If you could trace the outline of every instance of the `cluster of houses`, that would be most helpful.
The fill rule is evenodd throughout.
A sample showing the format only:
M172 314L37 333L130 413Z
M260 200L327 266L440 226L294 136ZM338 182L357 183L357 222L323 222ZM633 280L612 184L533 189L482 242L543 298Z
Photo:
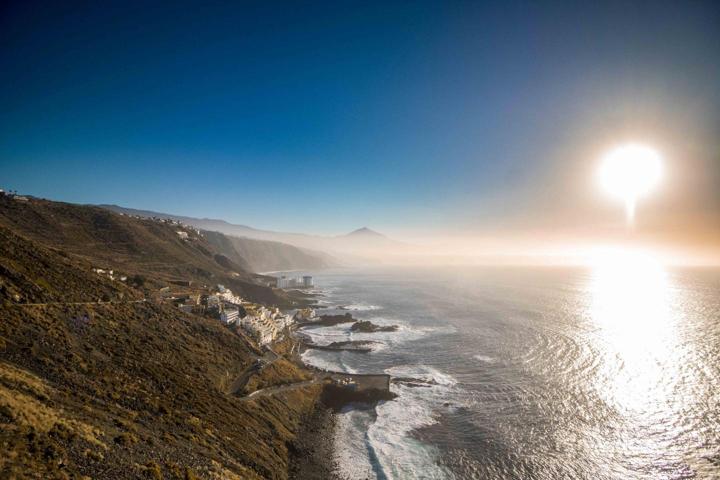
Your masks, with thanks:
M240 297L233 294L231 290L222 285L218 285L218 293L208 296L206 300L207 308L219 310L220 319L223 323L240 327L256 339L260 345L266 345L277 339L284 329L293 323L293 316L283 313L277 308L273 309L246 301Z
M25 196L21 195L18 194L17 191L9 190L7 192L2 189L0 189L0 197L2 198L6 198L17 201L21 202L25 202L29 201L29 198Z
M156 222L174 226L181 228L175 231L179 237L184 240L188 240L190 232L200 236L200 231L198 228L185 224L180 221L168 218L162 218L154 216L149 217L121 212L118 211L119 215L142 220L149 219Z
M241 318L238 316L235 323L255 337L260 345L264 345L269 343L278 338L283 330L292 324L293 319L291 315L284 314L276 308L272 309L260 305L246 306L243 307L245 311L245 316Z

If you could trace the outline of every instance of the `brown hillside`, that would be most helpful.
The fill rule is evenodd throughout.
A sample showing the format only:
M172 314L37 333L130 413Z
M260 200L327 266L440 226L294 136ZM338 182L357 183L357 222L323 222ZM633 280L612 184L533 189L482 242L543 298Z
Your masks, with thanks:
M157 220L133 217L119 214L98 207L77 205L32 198L26 202L15 201L5 197L0 197L0 224L18 235L55 250L60 254L82 261L88 266L113 270L129 276L138 274L160 283L175 280L191 280L199 284L225 284L234 291L255 301L276 305L291 305L292 301L278 295L266 286L259 284L263 277L247 272L236 262L218 253L203 236L181 226ZM181 238L177 231L185 231L188 239Z
M257 358L256 348L218 321L184 313L171 306L143 300L143 291L98 275L89 268L104 259L114 268L148 275L149 281L158 282L175 275L192 274L194 268L205 268L217 279L227 274L200 250L205 247L200 238L193 244L176 243L169 225L142 222L112 214L96 217L92 209L32 200L30 205L0 205L0 329L0 478L100 478L104 479L169 478L288 478L288 450L302 419L312 411L319 394L319 385L295 389L247 401L229 393L230 386ZM262 380L264 385L288 383L280 371L269 370ZM154 277L151 251L164 256L163 270ZM61 219L66 228L52 228L53 219ZM181 255L186 255L188 262L172 264ZM301 374L294 368L286 368L295 377ZM262 293L270 289L248 284ZM43 239L45 245L28 238Z

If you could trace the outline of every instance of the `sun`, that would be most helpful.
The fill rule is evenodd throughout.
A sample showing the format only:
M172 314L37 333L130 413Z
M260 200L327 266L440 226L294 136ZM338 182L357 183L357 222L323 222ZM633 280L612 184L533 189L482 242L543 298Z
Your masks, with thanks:
M662 176L662 166L660 154L652 148L639 144L628 144L616 148L607 153L603 158L599 174L600 183L607 192L625 203L628 225L634 225L635 207L638 199L644 196L658 184Z

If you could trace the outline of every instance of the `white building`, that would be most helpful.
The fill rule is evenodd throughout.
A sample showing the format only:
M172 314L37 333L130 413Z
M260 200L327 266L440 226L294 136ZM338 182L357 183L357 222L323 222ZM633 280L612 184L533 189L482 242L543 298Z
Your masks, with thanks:
M313 286L313 277L308 275L304 276L299 276L292 278L284 276L277 278L277 288L307 288Z
M243 303L243 299L239 296L233 294L231 290L225 288L222 293L218 294L218 297L225 301L236 305L240 305Z
M239 309L230 307L225 307L220 314L220 318L223 323L228 324L233 323L237 321L239 317Z
M293 321L293 317L282 313L276 308L271 310L263 306L250 309L250 312L243 318L238 320L238 324L256 338L259 344L264 345L270 343L278 337L283 329L290 325Z
M220 303L220 298L216 295L209 295L207 299L207 306L210 307L219 307Z
M277 279L277 287L280 288L289 288L295 285L291 284L294 283L294 279L291 279L284 276L282 276Z

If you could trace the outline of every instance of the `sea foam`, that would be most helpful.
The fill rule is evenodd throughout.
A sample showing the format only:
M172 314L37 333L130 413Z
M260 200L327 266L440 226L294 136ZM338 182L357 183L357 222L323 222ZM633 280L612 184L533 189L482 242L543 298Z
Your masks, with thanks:
M367 429L367 440L370 457L375 458L385 477L391 479L419 478L436 479L451 478L451 473L437 463L439 453L436 448L422 443L412 436L411 431L437 423L436 412L441 411L448 400L454 396L455 378L431 367L422 365L407 365L389 368L384 371L395 377L413 377L427 382L427 386L422 388L414 388L401 384L393 384L391 388L398 396L394 401L382 402L376 407L376 420Z
M308 348L301 356L302 361L306 364L324 370L348 373L358 373L357 370L343 363L340 356L335 354L335 352L327 352L309 349Z
M342 309L352 311L370 311L379 310L383 307L376 305L372 305L359 303L357 304L353 304L342 306Z
M489 356L483 355L477 354L479 355L474 355L473 358L479 361L486 363L495 363L495 359Z

